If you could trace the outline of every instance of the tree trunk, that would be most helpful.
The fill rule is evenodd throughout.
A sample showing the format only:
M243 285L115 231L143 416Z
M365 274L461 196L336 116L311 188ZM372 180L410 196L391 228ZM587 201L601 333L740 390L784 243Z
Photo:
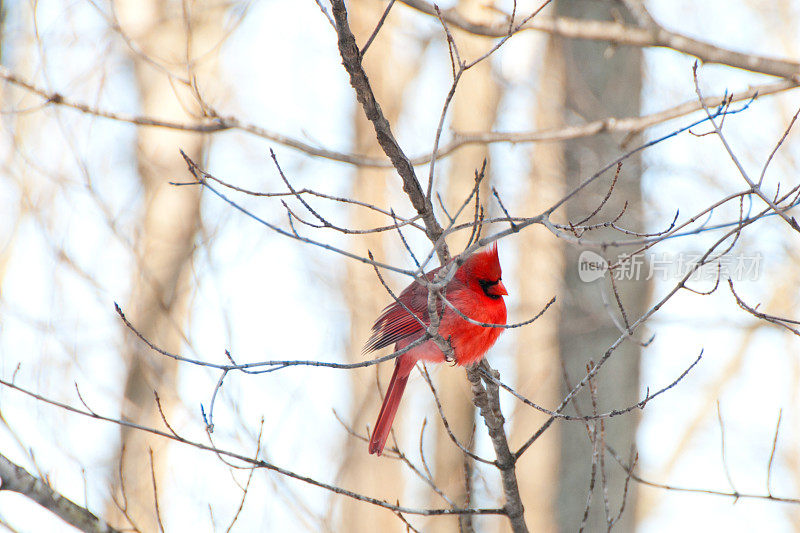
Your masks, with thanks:
M560 300L532 325L517 329L515 387L523 395L544 406L556 406L560 400L561 384L559 341ZM513 316L523 319L535 316L552 297L561 294L564 246L544 228L537 226L521 232L518 238L518 277L515 286L520 304ZM557 531L556 506L560 437L557 429L551 426L521 458L517 467L521 495L525 506L526 521L531 531L545 533ZM538 213L550 206L564 194L564 162L563 143L536 144L532 154L530 180L522 203L528 211ZM535 108L537 129L557 128L564 125L564 72L560 44L557 40L549 39L545 50ZM513 411L511 441L515 449L527 441L549 417L517 401Z
M376 97L386 117L395 128L402 105L403 91L411 75L410 66L395 52L394 41L399 24L400 10L394 8L367 51L364 60L364 67ZM338 483L343 487L388 501L402 500L404 487L402 463L391 458L368 455L366 442L349 436L345 439ZM347 345L347 355L353 363L363 361L362 350L373 322L391 299L376 278L374 271L370 266L348 261L344 293L350 316L350 335ZM350 371L352 404L349 420L355 430L363 433L366 426L373 427L379 409L381 398L376 387L377 378L384 393L393 368L393 361L379 365ZM356 533L406 531L403 523L391 512L347 498L337 498L339 526L332 530ZM355 173L351 196L367 203L386 207L390 202L386 183L399 179L392 170L360 168ZM366 0L349 2L349 20L358 44L362 48L378 23L385 7L382 3ZM355 152L374 157L385 156L377 143L372 124L367 120L360 106L354 106ZM364 256L370 249L377 258L386 258L383 232L357 236L355 252ZM361 228L383 226L390 222L385 216L366 209L356 209L350 227ZM393 426L397 432L402 427L402 407ZM391 436L386 447L394 446Z
M566 98L565 121L569 124L607 117L634 116L640 112L640 97L642 82L642 51L634 47L615 48L605 43L564 39L561 43L564 63ZM573 385L584 375L587 360L599 360L603 353L621 334L604 307L600 291L605 291L615 315L620 315L614 304L614 297L607 279L586 284L578 278L578 248L566 247L564 267L564 285L559 335L561 358L570 381ZM558 424L561 430L560 482L558 500L558 520L561 531L575 531L584 512L590 476L592 450L584 425L578 421ZM640 347L629 339L619 347L597 377L600 411L626 406L638 401ZM600 135L567 142L565 146L565 186L569 191L607 162L637 143L637 139L624 139L628 144L621 146L623 139L618 136ZM640 174L640 159L635 157L626 161L612 198L599 214L601 219L617 216L626 200L629 206L621 222L627 227L642 229ZM614 16L628 17L620 2L589 0L559 0L556 4L557 15L589 19L613 20ZM605 421L605 441L625 455L635 442L638 412ZM566 219L577 222L595 209L607 191L614 171L566 205ZM644 310L648 294L648 283L635 281L616 282L627 316L635 320ZM611 516L615 516L621 504L625 475L609 458L606 462ZM600 480L598 475L587 531L598 531L607 529ZM613 529L618 532L633 531L637 487L632 483L627 493L625 506L627 511ZM584 414L592 412L587 390L578 397ZM598 240L611 233L593 232L593 237Z
M139 128L138 133L137 164L143 192L143 205L139 233L137 237L131 297L126 310L128 318L149 341L172 353L180 353L191 288L188 275L193 256L195 234L200 224L200 188L170 186L167 182L186 175L186 166L177 150L182 149L194 160L202 159L204 140L202 135L156 128ZM179 80L196 75L202 81L215 60L215 53L209 53L219 35L220 11L205 8L203 3L190 3L185 13L180 3L163 0L118 0L115 6L122 30L138 45L146 56L133 55L133 63L143 114L168 120L185 121L203 114L193 91ZM113 501L108 503L107 515L112 523L125 527L133 526L144 532L158 531L160 527L155 504L154 482L160 488L158 496L165 496L166 441L140 431L123 428L121 433L120 466L115 468ZM163 413L168 419L178 399L178 370L176 362L154 353L130 333L127 338L127 371L122 412L125 419L147 427L164 427L153 394L158 392ZM202 54L202 64L192 62ZM187 38L192 45L187 51Z
M500 88L493 75L491 60L485 60L466 72L461 79L451 107L451 127L458 132L492 131L495 122L500 96ZM466 446L470 447L475 421L475 413L470 385L462 370L443 366L436 371L437 391L450 427L456 437ZM463 454L451 440L438 417L434 415L436 421L435 482L457 505L470 504L467 481L472 475L472 461ZM473 187L475 172L490 155L486 145L470 145L455 152L448 160L447 187L445 197L451 215L455 215L455 209L462 204ZM494 42L453 28L451 29L462 60L471 61L485 54ZM439 533L471 529L472 515L432 519L428 531ZM475 0L460 0L457 7L460 13L472 20L483 20L493 13L487 9L484 2ZM453 254L461 252L471 232L461 232L447 239ZM483 206L490 206L488 193L491 177L490 163L480 191ZM474 211L470 207L463 212L461 222L471 221ZM441 499L437 495L431 500L431 505L442 505Z

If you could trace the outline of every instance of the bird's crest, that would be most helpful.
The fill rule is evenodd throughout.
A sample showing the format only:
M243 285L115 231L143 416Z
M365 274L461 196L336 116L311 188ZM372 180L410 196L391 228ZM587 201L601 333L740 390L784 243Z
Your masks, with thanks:
M470 256L465 262L463 268L465 273L479 279L491 280L493 281L498 280L502 277L502 273L499 258L498 250L496 242Z

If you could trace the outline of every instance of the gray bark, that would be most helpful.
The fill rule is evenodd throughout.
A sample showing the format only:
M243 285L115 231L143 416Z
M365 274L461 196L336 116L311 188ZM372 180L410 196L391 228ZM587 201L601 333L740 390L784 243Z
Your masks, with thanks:
M75 503L54 490L48 484L32 475L23 468L13 463L4 456L0 454L0 490L15 492L28 498L50 511L69 524L81 531L88 533L115 533L119 531L102 520L85 508Z
M633 116L639 114L642 79L642 51L633 47L614 48L604 43L563 39L561 43L565 73L565 119L568 124L615 116ZM578 277L577 263L580 250L567 246L563 273L564 283L559 340L562 361L573 384L583 377L587 360L598 360L620 334L604 308L600 290L606 290L612 303L614 298L608 282L583 283ZM561 423L561 453L558 510L559 530L575 532L583 516L590 476L592 449L583 423ZM600 411L638 402L640 349L634 342L625 341L601 371L597 379ZM565 143L565 184L568 191L603 164L625 151L618 136L599 135ZM606 217L618 215L626 199L630 203L624 219L626 227L642 229L640 174L640 158L632 158L626 162L612 198L600 215ZM561 0L556 3L557 15L610 21L615 11L625 16L623 6L617 2L590 0ZM606 421L605 439L607 443L624 453L634 444L639 417L633 413ZM606 193L612 173L604 180L566 205L566 218L576 222L593 211ZM620 298L629 317L638 317L643 311L648 295L648 286L644 281L618 282ZM615 515L621 504L625 474L608 459L606 464L611 515ZM587 531L606 530L606 523L600 480L598 476ZM618 532L633 531L636 487L631 484L626 497L626 511L614 528ZM578 397L584 415L592 412L587 390Z

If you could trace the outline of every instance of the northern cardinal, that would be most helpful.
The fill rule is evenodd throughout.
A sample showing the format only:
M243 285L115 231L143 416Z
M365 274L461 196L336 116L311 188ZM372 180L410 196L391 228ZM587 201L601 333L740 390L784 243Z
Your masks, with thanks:
M464 315L477 322L498 325L506 325L506 307L502 296L508 294L501 280L501 271L496 244L468 257L442 292L445 298ZM427 326L430 322L427 307L429 290L415 280L402 291L397 301L386 307L373 326L372 333L364 349L365 354L395 343L395 351L401 350L422 337L426 331L420 320ZM369 453L381 455L411 371L418 360L442 362L446 359L433 340L429 340L396 357L394 370L369 443ZM458 365L469 365L480 361L486 352L495 342L503 329L478 325L470 323L440 300L437 305L441 319L438 332L444 339L449 339ZM427 280L432 281L440 267L425 274ZM410 314L403 306L404 304L419 320Z

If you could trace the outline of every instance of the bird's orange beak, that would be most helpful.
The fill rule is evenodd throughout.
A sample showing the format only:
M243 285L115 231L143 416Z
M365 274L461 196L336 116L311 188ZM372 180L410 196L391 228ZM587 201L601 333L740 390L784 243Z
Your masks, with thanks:
M498 281L497 283L492 286L489 290L492 294L497 296L508 295L508 293L502 281Z

